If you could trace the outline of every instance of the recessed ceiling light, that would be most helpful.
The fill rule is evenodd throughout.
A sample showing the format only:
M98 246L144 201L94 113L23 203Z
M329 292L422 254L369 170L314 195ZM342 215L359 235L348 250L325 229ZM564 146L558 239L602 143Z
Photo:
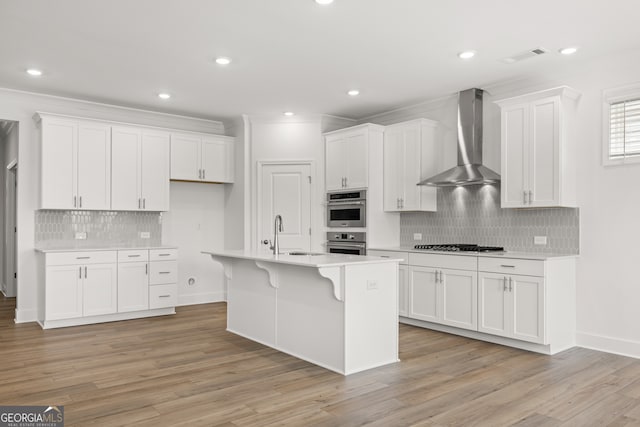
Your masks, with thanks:
M283 113L286 116L293 116L294 114L294 112L288 111L287 111Z
M350 96L356 96L360 94L360 91L356 89L352 89L354 90L350 90L346 93Z
M476 52L471 50L467 51L465 51L458 53L458 57L461 59L469 59L473 58L476 54Z
M214 61L219 65L227 65L231 63L231 59L227 57L219 57Z
M37 69L27 69L26 72L30 75L36 77L37 77L42 75L42 71Z
M167 93L160 93L159 92L158 97L164 100L171 98L171 94Z
M564 55L571 55L577 52L578 49L575 47L567 47L559 50L560 53Z
M327 5L333 3L334 0L315 0L316 3L322 5Z

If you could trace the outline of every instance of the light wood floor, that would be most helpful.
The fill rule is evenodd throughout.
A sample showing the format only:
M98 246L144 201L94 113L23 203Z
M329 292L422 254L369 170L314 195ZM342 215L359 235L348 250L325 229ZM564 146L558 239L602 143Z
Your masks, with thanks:
M362 373L344 377L225 332L226 304L220 303L179 308L176 316L43 331L35 324L13 324L14 300L0 297L0 405L65 405L66 426L146 425L151 426L256 426L279 425L306 426L353 426L358 425L391 426L474 426L566 426L640 425L640 360L578 348L550 357L404 325L400 325L400 363Z

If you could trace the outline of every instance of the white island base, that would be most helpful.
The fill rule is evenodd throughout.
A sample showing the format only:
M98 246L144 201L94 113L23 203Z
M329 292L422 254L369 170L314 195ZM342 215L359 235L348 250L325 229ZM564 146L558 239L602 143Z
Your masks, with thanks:
M240 251L204 252L223 264L227 281L227 330L231 332L333 371L346 375L392 363L398 361L398 334L397 291L398 261L371 257L358 257L339 255L303 256L280 255L276 256L254 255Z

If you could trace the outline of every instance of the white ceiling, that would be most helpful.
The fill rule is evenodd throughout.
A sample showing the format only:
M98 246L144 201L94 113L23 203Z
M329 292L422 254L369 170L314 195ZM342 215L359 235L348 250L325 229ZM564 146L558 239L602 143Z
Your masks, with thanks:
M323 113L358 119L402 106L503 80L535 74L557 72L609 53L640 48L640 0L337 0L330 6L320 6L311 0L0 0L0 86L214 119L225 119L244 114L272 114L290 110L299 113ZM545 47L551 53L515 64L505 64L501 59L535 47ZM478 51L477 57L463 62L455 55L466 48ZM559 48L576 45L582 49L569 58L557 53ZM217 56L231 56L233 63L223 69L212 61ZM23 72L30 67L41 68L45 74L37 79ZM155 96L162 90L174 95L169 101L162 101ZM361 89L361 95L352 99L344 93L351 88Z

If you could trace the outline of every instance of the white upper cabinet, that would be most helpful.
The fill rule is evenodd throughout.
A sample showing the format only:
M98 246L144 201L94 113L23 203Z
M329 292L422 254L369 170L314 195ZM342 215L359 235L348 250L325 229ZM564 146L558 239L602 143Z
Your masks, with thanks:
M206 182L230 183L234 182L234 138L228 136L190 133L171 133L171 180Z
M163 131L143 128L127 127L114 127L112 131L112 200L111 209L117 210L169 211L170 142L170 134Z
M369 183L369 146L373 137L382 132L383 126L365 124L324 134L325 138L325 182L327 191L367 188Z
M503 208L548 207L576 207L576 164L575 155L576 145L573 122L575 111L575 101L580 95L568 86L556 88L517 97L496 101L501 108L501 204Z
M426 119L419 119L388 126L384 130L384 166L383 170L384 186L384 211L435 211L437 207L437 189L433 187L415 185L420 181L438 173L436 157L436 147L435 132L437 123Z
M101 123L45 114L37 114L40 120L41 180L40 209L66 209L109 210L111 201L111 130L109 125Z

